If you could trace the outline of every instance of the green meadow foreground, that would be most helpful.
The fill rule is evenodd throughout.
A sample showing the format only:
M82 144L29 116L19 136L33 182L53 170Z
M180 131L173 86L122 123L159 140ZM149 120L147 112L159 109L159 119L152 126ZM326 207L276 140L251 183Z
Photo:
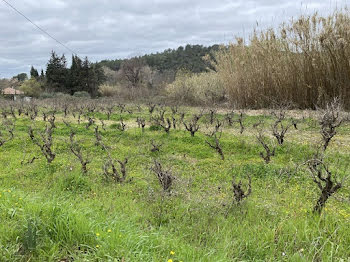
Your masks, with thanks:
M278 146L270 130L275 118L266 111L248 113L243 117L244 130L241 135L238 121L239 113L235 111L232 126L227 123L225 110L219 110L215 115L215 121L210 121L210 112L205 110L199 122L199 131L192 136L180 121L180 112L184 112L184 123L201 110L194 108L182 108L174 114L177 119L176 129L170 128L169 133L149 120L151 115L147 106L138 107L130 104L120 110L116 107L108 118L103 109L83 114L79 125L77 116L72 109L65 118L62 108L57 111L55 117L55 126L52 130L52 152L56 155L50 164L30 137L27 130L31 126L38 142L47 122L43 122L42 111L50 115L51 110L40 107L38 115L32 120L23 113L15 119L9 113L3 121L14 122L14 138L0 146L0 261L214 261L347 261L350 256L350 205L349 190L350 178L342 181L342 188L330 197L320 215L314 213L313 209L320 193L304 163L314 156L316 147L322 143L319 124L312 113L298 112L289 115L299 119L297 129L291 127L286 134L283 145ZM339 181L350 174L350 126L344 122L338 129L325 153L324 161ZM262 119L261 129L268 144L276 147L275 155L267 165L260 155L264 149L256 139L257 128L252 127ZM117 170L126 157L126 180L117 182L103 173L109 160L115 160ZM155 159L174 178L169 189L164 190L153 170ZM241 180L246 194L250 176L252 193L239 203L234 202L232 182ZM206 142L214 143L214 138L209 136L218 120L222 122L220 141L225 160ZM80 162L70 149L71 130L85 160L89 160L84 173ZM146 125L143 132L138 126L136 118L145 118ZM6 125L1 125L1 137L8 137ZM166 106L165 117L171 119L173 111ZM157 117L163 109L157 106L152 114ZM102 147L96 140L96 125L101 139ZM88 123L89 118L94 120L90 127ZM157 151L152 143L159 147Z

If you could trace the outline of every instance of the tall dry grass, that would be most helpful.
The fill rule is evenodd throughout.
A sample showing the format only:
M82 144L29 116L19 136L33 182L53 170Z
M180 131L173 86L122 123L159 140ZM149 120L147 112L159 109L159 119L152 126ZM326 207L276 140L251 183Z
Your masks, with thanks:
M193 105L211 105L219 103L225 101L225 90L220 78L218 74L214 72L208 72L197 74L193 74L183 71L179 71L174 82L167 85L166 89L166 93L169 98L178 103L188 104Z
M348 9L336 11L328 17L323 17L317 14L302 16L288 23L281 24L278 29L270 29L259 31L255 30L247 41L238 37L235 42L218 52L216 56L216 69L222 80L231 102L238 107L245 107L258 108L269 107L276 103L289 101L301 108L314 108L318 106L322 106L335 97L340 98L346 108L350 109L350 18Z

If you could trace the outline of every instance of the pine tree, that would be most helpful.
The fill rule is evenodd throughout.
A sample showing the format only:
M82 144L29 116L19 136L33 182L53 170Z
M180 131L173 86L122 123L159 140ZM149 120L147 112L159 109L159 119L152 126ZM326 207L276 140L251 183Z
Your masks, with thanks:
M69 72L68 82L67 85L69 89L69 92L72 96L75 92L79 91L81 91L83 90L82 79L82 60L77 56L72 55L72 64L70 69Z
M96 66L91 63L88 59L87 57L83 60L81 72L81 77L80 82L81 80L82 90L80 91L85 91L89 93L92 97L96 97L98 94L98 90L99 86L102 82L100 78L100 74L99 70L97 70Z
M36 69L32 66L31 67L30 74L31 78L36 78L34 79L38 80L39 76L38 70Z
M87 57L83 61L76 55L72 55L72 63L70 68L67 68L67 64L65 56L63 54L60 58L54 51L52 51L50 59L48 62L46 72L46 78L43 71L41 73L40 80L46 80L46 84L48 91L55 92L62 92L67 93L73 95L75 92L82 91L88 92L92 97L98 96L98 89L100 85L105 81L105 77L104 72L102 68L98 63L94 64L89 61Z
M58 57L56 53L52 51L50 60L49 61L47 65L46 74L47 83L49 87L50 91L59 92L67 92L67 87L66 89L68 71L66 67L66 59L64 55L61 56L63 57Z
M41 71L40 78L39 76L40 81L44 81L45 79L45 75L43 69Z

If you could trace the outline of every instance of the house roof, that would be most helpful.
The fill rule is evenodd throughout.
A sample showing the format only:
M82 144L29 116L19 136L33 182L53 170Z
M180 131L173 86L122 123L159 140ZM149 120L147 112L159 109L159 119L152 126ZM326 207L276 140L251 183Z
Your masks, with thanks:
M21 95L25 93L19 90L17 90L13 88L8 87L10 88L6 88L1 92L5 95Z

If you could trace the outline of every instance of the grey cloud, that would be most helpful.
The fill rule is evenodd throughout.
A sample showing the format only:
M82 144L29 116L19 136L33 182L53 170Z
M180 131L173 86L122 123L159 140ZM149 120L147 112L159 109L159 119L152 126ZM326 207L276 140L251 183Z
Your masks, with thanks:
M152 0L148 1L142 0L73 0L7 0L30 18L41 27L82 56L87 56L94 60L122 58L137 54L161 51L168 48L175 48L180 45L191 44L199 44L208 45L216 43L226 43L232 40L234 35L250 32L257 22L262 26L276 26L282 21L286 20L303 12L311 12L316 10L322 13L326 13L337 5L338 7L346 5L350 0L333 0L329 1L311 0L304 0L302 6L299 1L283 0L220 0L216 1L208 0ZM10 77L21 72L28 72L31 65L44 69L52 49L69 57L70 52L43 34L32 25L0 1L0 77Z

